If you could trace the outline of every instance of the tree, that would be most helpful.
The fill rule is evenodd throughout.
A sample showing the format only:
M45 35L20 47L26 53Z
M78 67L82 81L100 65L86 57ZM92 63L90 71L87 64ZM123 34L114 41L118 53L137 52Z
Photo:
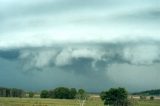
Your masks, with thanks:
M108 90L109 91L103 92L101 94L101 98L104 102L105 105L122 106L128 106L128 98L127 100L128 95L127 91L123 88L112 88Z
M49 98L49 92L46 90L42 90L44 91L41 91L40 97L43 98Z
M79 89L77 94L76 97L78 100L78 104L79 102L80 106L83 106L85 104L85 100L86 101L88 96L87 95L85 91L86 90L80 89Z
M77 91L75 88L71 88L70 91L70 99L74 99L76 97Z
M49 95L48 93L49 97L50 98L55 98L54 91L55 90L52 90L48 91Z
M24 97L25 93L23 90L14 88L4 88L0 87L0 97Z
M80 89L79 88L78 93L82 95L85 94L85 90L84 89Z
M29 97L32 98L34 97L34 93L33 92L29 92Z
M77 90L74 88L68 89L70 88L63 87L59 87L52 90L48 90L50 91L45 90L41 91L41 96L40 94L41 98L48 98L63 99L75 99L77 94Z
M100 98L103 100L105 100L106 93L104 92L106 91L102 91L100 94Z
M61 99L70 99L70 90L67 88L63 87L59 87L59 88L54 89L52 97L53 96L54 98Z

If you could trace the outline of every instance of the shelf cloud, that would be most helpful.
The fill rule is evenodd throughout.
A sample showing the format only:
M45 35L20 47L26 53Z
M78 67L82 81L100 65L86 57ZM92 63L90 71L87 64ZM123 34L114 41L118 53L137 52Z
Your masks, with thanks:
M133 91L138 89L132 89L131 86L135 86L140 89L151 88L150 85L154 88L160 87L156 85L157 80L150 81L152 77L146 77L153 72L153 76L159 75L160 73L157 68L160 63L160 33L159 29L160 15L160 9L159 7L160 1L154 0L133 0L75 0L29 0L25 1L17 0L1 0L0 15L0 61L3 71L0 71L0 75L8 75L12 72L13 77L21 78L22 82L17 81L12 85L9 83L6 85L0 81L0 84L6 86L17 86L17 82L20 83L19 87L24 87L23 82L30 83L26 81L28 77L33 80L33 83L37 83L38 88L27 88L30 89L42 89L43 84L38 81L38 78L44 78L49 82L44 85L49 88L51 83L50 80L54 80L56 84L52 86L54 87L59 85L74 86L78 87L82 86L89 90L100 90L106 87L122 86L122 85ZM143 80L136 83L130 80L136 80L135 76L144 76L144 80L148 80L149 84L142 84ZM91 89L95 86L93 82L101 82L98 89ZM74 79L79 78L79 85L74 80L72 84L72 78ZM68 80L67 84L63 83L63 79ZM63 78L59 82L57 81L59 77ZM109 83L105 87L104 85L105 81ZM120 77L123 82L118 82ZM3 77L2 81L8 79ZM91 86L86 86L88 82ZM10 66L10 68L5 68L6 66ZM120 75L119 79L116 75ZM10 70L15 70L14 73Z

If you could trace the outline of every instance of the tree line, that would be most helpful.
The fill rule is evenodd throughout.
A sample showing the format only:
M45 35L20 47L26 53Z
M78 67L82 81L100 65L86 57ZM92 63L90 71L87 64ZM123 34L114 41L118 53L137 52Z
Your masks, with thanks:
M160 89L155 89L157 90L149 90L135 93L131 93L134 95L147 95L145 96L150 95L154 95L159 96L160 94Z
M14 88L6 88L0 87L0 97L24 97L25 96L25 92L23 90Z
M40 96L41 98L45 98L62 99L77 99L81 105L82 106L85 102L87 100L88 96L84 89L69 88L65 87L60 87L50 90L43 90L40 92ZM128 98L128 93L125 88L110 88L109 90L103 91L101 92L100 96L104 103L104 105L117 106L133 106L133 104ZM24 90L13 88L4 88L0 87L0 97L25 97L26 93L26 92L22 91ZM34 92L28 92L29 96L30 97L34 97ZM152 100L155 98L153 97L149 98Z
M59 87L52 90L42 90L40 94L40 97L43 98L47 98L62 99L75 99L76 97L83 98L84 97L86 93L85 90L81 89L77 90L76 88L71 88L63 87Z

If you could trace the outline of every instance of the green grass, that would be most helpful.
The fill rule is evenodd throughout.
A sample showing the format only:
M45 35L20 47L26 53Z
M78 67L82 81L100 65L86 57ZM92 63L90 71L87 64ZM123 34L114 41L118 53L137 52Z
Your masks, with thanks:
M67 100L63 99L65 100L55 99L48 99L32 98L0 98L0 106L79 106L78 100ZM99 99L95 98L90 98L90 99L86 101L85 106L103 106L103 102Z
M55 99L48 99L32 98L0 98L0 106L79 106L78 101L76 100L67 100L63 99L65 100ZM135 100L135 106L160 106L160 100L152 100L154 101L148 100ZM87 100L84 106L104 106L103 104L103 100L102 102L99 98L89 98L89 100Z
M150 100L138 100L136 106L160 106L160 100L152 100L154 101Z

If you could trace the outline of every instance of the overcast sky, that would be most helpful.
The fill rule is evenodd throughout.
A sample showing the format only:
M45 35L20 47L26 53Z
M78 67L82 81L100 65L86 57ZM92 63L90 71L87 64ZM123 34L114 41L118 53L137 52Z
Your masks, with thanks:
M159 32L160 24L160 0L25 0L0 0L0 68L0 86L20 88L30 90L34 90L51 89L60 86L83 88L89 91L99 91L114 87L125 87L130 91L137 91L160 88L159 82L160 80L160 30Z

